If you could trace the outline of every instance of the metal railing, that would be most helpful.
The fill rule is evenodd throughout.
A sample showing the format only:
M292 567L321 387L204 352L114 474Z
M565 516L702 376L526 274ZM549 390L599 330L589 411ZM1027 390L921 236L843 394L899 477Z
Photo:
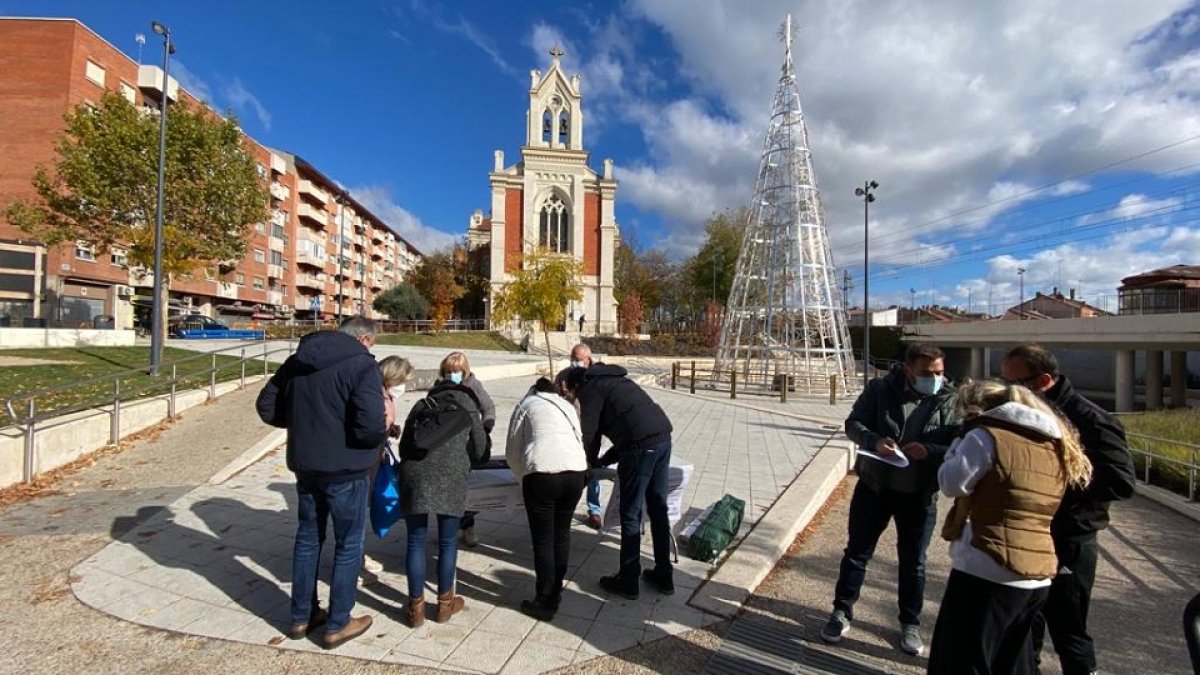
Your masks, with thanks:
M293 319L274 321L240 321L230 326L234 328L260 328L265 330L267 339L294 339L316 330L337 328L337 321ZM378 320L380 334L412 333L435 332L435 323L431 320L420 320L402 321ZM444 322L441 332L488 331L487 321L483 319L452 319ZM346 317L351 316L351 294L346 294Z
M1135 458L1135 469L1140 480L1148 485L1155 485L1177 492L1186 480L1185 497L1196 502L1198 478L1200 478L1200 445L1177 440L1136 433L1127 432L1126 436L1130 450ZM1170 446L1175 450L1169 455L1162 446ZM1167 479L1167 473L1175 473L1174 480ZM1179 454L1187 458L1176 457L1171 454ZM1171 485L1176 481L1180 485Z
M676 361L672 363L670 385L673 390L686 386L690 393L695 394L698 388L704 391L728 392L731 399L736 399L739 393L773 396L778 396L781 402L787 403L789 393L816 394L828 394L830 405L836 404L840 394L846 393L845 387L839 384L837 375L777 372L769 375L739 373L735 370L716 370L713 362L691 361Z
M169 368L169 376L151 377L146 367L124 370L66 384L17 393L4 400L4 408L10 421L22 430L24 444L23 481L29 483L35 478L37 465L36 434L41 423L70 414L92 410L107 412L110 417L109 443L116 444L121 440L121 412L123 404L133 401L165 397L167 404L167 420L176 418L176 400L180 385L193 381L199 384L207 380L208 400L216 400L218 381L238 380L238 390L244 389L249 365L254 364L255 375L260 362L263 377L269 375L271 357L281 355L285 357L294 351L295 344L289 340L288 345L272 347L266 343L252 346L238 345L175 360L162 366L164 371ZM105 394L90 397L83 401L57 406L38 406L39 398L44 402L53 395L88 388L107 390ZM179 366L208 359L209 367L193 369ZM219 362L219 356L234 357L226 352L238 352L236 360ZM228 377L218 377L223 372Z

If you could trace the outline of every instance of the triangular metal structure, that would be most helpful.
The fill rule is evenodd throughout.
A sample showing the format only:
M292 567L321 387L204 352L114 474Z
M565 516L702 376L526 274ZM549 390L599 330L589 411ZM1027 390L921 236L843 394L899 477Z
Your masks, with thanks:
M715 370L721 379L736 371L739 389L779 389L787 375L789 389L826 392L833 377L840 392L858 386L844 307L841 300L803 114L792 58L792 27L790 14L784 25L785 59L763 148L754 196L749 208L747 226L726 311Z

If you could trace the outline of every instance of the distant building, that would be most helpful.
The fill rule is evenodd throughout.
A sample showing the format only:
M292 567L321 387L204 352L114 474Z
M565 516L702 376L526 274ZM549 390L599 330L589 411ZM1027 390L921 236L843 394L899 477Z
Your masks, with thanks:
M1133 275L1122 279L1122 285L1118 288L1119 298L1119 314L1126 315L1179 313L1200 311L1200 265L1186 265L1182 264Z
M900 325L900 309L894 306L884 309L871 310L871 325L874 327L887 326L896 326ZM864 314L862 308L849 308L847 311L847 320L849 326L863 326L864 322Z
M583 264L583 300L565 308L569 325L582 315L586 321L583 333L608 334L617 330L617 304L614 298L613 264L620 233L613 213L617 181L613 178L611 160L604 160L602 174L589 167L589 154L583 147L583 119L579 76L565 74L560 63L561 50L555 49L547 72L531 71L526 136L519 163L505 165L503 151L495 151L493 171L488 176L491 189L491 207L489 215L478 209L469 219L468 236L469 245L488 248L488 273L492 298L521 266L524 258L538 247L573 257Z
M957 307L949 307L938 305L931 305L915 308L899 308L899 322L904 325L913 324L948 323L990 320L992 317L984 313L964 311Z
M1046 319L1079 318L1089 318L1112 315L1110 313L1076 298L1075 289L1069 289L1070 296L1063 296L1056 286L1051 294L1044 294L1038 291L1033 298L1021 304L1009 308L1001 318L1003 320L1023 319L1027 320Z

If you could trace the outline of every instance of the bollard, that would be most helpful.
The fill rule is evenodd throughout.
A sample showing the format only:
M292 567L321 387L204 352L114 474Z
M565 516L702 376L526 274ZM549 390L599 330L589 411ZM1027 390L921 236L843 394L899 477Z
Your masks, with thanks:
M245 390L246 366L246 361L245 348L240 349L240 369L239 390Z
M780 373L779 377L781 385L781 403L787 403L789 376L787 373Z
M171 368L171 372L170 393L168 401L168 419L174 420L176 416L176 402L177 380L177 364L172 363Z
M115 445L120 441L120 380L118 376L114 381L113 405L110 423L110 444Z
M672 363L671 382L671 389L676 391L677 387L677 382L679 375L680 367L680 363L677 361Z
M268 374L268 345L264 340L263 347L263 352L262 356L263 366L263 378L265 379Z
M835 405L837 401L837 375L829 375L829 391L830 397L829 401L830 405Z
M689 393L695 394L696 376L696 362L691 360L690 368L690 372Z
M25 483L32 483L35 474L34 469L36 463L34 437L35 429L35 399L30 397L28 405L28 414L26 419L24 443L24 466L23 479Z
M217 398L216 390L217 368L216 361L217 363L217 358L216 354L211 354L210 377L209 400L213 400Z
M736 370L731 370L731 384L730 399L737 399L737 374Z

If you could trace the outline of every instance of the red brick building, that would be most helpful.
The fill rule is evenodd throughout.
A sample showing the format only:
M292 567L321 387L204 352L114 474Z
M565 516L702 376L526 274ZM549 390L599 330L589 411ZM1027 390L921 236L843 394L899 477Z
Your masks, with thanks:
M164 85L161 67L140 65L75 19L0 18L0 205L0 320L16 325L28 318L70 327L90 323L100 315L114 316L117 327L131 327L137 314L145 312L153 282L149 271L129 267L122 250L97 251L87 241L46 249L6 221L2 211L11 201L36 199L31 180L38 166L52 167L56 159L55 145L64 127L63 116L80 103L97 103L106 90L118 92L136 105L158 108L164 88L172 100L197 101L172 78ZM344 295L344 313L369 311L375 295L398 282L421 253L350 196L341 196L335 183L299 157L265 147L247 136L246 143L270 192L270 219L251 226L245 257L233 264L170 280L171 314L196 312L232 321L337 314L339 291ZM344 211L347 230L344 242L339 229Z

